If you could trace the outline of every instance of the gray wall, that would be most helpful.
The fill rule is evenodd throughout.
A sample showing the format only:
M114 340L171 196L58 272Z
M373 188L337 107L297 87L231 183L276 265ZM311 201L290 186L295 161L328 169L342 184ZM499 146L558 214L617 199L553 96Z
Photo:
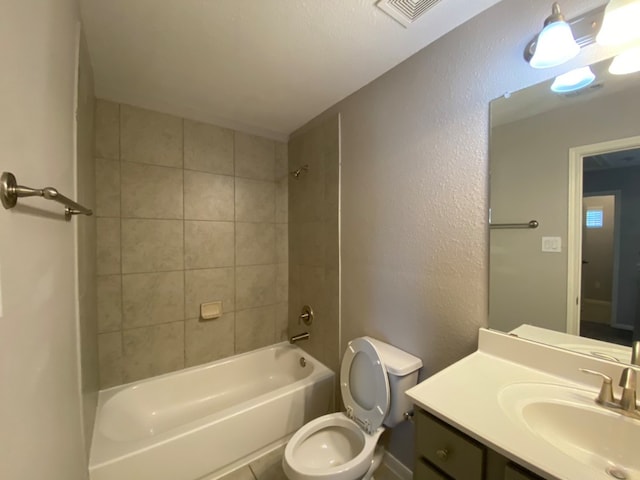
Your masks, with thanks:
M492 221L499 222L538 220L541 226L535 230L491 230L490 326L499 330L509 331L524 323L566 332L568 189L569 177L568 154L569 148L638 135L637 126L640 122L640 97L635 90L597 97L588 102L581 102L491 129L491 193ZM561 236L563 245L562 253L542 253L541 248L541 236Z
M0 323L0 421L2 426L0 456L0 478L10 480L35 479L62 480L82 480L87 478L82 428L82 407L78 350L75 232L74 224L88 221L86 217L65 222L60 205L37 198L23 200L11 211L0 209L0 277L2 304ZM0 78L2 105L0 112L0 147L2 155L2 169L14 172L19 182L32 187L54 186L66 195L75 196L74 133L74 108L78 14L76 2L72 0L3 1L0 22L0 56L4 73Z
M98 251L97 261L100 386L104 388L211 361L271 344L287 337L288 266L287 261L287 146L283 143L136 107L98 100L96 106L96 170ZM221 318L205 321L200 320L200 303L223 301L224 313Z
M478 328L487 325L488 271L487 209L488 189L488 102L508 91L514 91L557 74L560 70L534 71L522 59L523 49L549 15L550 3L525 0L504 0L423 50L311 121L298 134L335 112L341 112L341 175L342 347L349 339L365 334L387 341L422 358L425 365L420 378L427 377L475 350ZM412 464L412 429L408 423L394 429L388 441L391 452L408 465ZM566 0L561 7L569 18L599 5L602 1ZM601 54L586 52L596 59Z
M602 171L587 172L584 176L584 192L594 192L610 190L621 190L621 220L619 270L618 293L618 323L636 326L634 338L640 338L640 308L638 308L638 289L640 288L638 266L640 259L640 252L638 247L640 243L640 194L640 167L632 167L628 168L612 169Z

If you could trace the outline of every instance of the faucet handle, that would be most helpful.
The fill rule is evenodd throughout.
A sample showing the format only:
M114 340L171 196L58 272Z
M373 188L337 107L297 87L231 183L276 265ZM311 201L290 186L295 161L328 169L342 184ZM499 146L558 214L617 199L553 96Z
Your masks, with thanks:
M614 400L612 388L612 379L607 375L601 372L594 370L579 368L581 372L601 377L603 381L601 387L600 391L596 399L596 403L604 405L614 403Z

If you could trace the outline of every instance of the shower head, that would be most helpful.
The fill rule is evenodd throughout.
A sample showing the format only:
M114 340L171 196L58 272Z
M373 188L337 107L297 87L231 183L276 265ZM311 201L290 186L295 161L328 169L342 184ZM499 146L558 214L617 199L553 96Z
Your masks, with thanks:
M290 172L290 175L297 179L302 173L304 170L305 172L309 170L309 166L310 165L306 164L297 169Z

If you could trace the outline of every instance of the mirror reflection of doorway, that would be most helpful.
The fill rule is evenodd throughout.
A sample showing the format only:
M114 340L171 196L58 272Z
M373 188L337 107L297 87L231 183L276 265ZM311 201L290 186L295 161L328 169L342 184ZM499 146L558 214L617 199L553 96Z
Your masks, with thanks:
M640 315L639 301L640 227L640 149L632 149L584 157L583 168L582 250L580 309L580 335L623 345L630 345L634 339L634 328Z

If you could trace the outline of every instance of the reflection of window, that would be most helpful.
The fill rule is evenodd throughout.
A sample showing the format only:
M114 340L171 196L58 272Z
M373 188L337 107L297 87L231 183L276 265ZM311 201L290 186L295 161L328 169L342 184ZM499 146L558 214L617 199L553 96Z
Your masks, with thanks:
M590 208L586 210L585 225L588 228L603 228L603 209L599 207L595 208Z

